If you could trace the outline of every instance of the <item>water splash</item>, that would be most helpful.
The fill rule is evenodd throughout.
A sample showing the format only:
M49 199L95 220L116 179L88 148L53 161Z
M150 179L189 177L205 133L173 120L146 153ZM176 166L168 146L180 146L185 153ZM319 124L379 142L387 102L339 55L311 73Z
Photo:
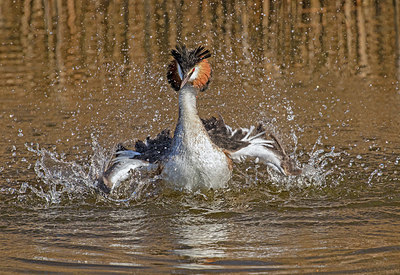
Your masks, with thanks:
M35 146L30 146L26 145L27 149L37 155L38 158L34 166L34 170L39 182L36 186L32 184L25 183L20 187L29 190L38 197L44 200L47 205L52 204L62 204L64 197L71 201L76 198L81 199L89 194L94 195L95 180L96 176L100 171L105 152L99 148L98 144L94 140L93 145L97 149L87 165L72 161L67 161L65 155L50 151L44 148L40 148L38 144Z
M26 145L27 149L38 157L34 167L34 171L38 180L36 184L32 183L23 183L18 191L23 196L30 193L44 201L46 205L61 204L66 204L76 201L85 201L89 200L93 203L106 202L121 204L137 203L152 198L156 197L165 191L162 180L157 176L147 174L143 172L133 172L131 177L115 189L109 194L102 193L97 186L97 178L101 175L111 158L111 153L97 142L97 138L92 136L91 148L92 152L88 160L69 161L65 154L61 154L36 145ZM266 182L271 188L276 188L289 191L294 188L302 189L325 186L327 178L333 173L335 168L331 165L343 153L335 152L335 146L328 151L316 148L322 145L320 136L309 153L300 152L299 156L300 162L293 153L293 157L303 172L300 176L284 177L259 164L252 164L246 168L242 166L238 167L240 178L233 179L233 188L238 189L253 186L263 188ZM293 130L291 137L295 144L295 151L298 146L298 138Z
M97 142L96 138L92 136L92 142L91 147L93 152L88 161L71 161L67 160L65 155L43 148L38 145L26 145L27 149L38 156L38 158L34 166L34 170L38 180L38 184L22 183L19 193L25 195L29 192L45 202L46 205L69 203L76 201L84 201L89 200L93 203L104 202L110 202L114 204L136 202L154 195L157 188L156 184L158 181L158 177L149 177L145 174L136 172L132 174L132 177L113 190L110 194L105 194L101 192L97 185L97 178L101 175L111 158L111 154Z
M339 172L336 165L331 165L336 162L343 153L344 152L337 152L335 146L331 147L329 151L322 149L317 149L317 145L320 144L321 136L314 145L311 152L302 152L297 156L293 153L291 157L293 158L298 167L302 168L302 173L297 176L284 176L274 172L275 171L269 171L269 177L272 184L273 185L282 189L289 190L294 188L299 189L304 189L312 187L318 188L322 188L335 182L341 181L337 177L335 181L327 181L332 174ZM293 139L295 142L295 148L297 148L297 138L294 133L292 133Z

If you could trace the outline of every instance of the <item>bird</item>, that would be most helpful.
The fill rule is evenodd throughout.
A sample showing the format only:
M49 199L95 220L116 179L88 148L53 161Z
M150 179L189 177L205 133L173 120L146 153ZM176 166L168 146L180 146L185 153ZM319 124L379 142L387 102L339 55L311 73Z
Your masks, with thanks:
M242 162L247 159L252 159L265 165L285 176L301 174L302 170L296 166L295 161L288 156L278 140L273 134L268 134L263 125L235 129L227 125L220 114L204 120L199 117L197 107L197 98L200 93L204 93L210 84L212 72L211 66L208 60L211 56L211 52L202 45L189 50L185 45L177 45L171 52L172 59L168 65L167 76L168 83L178 93L179 101L179 115L173 137L170 130L164 130L154 138L147 137L144 141L136 141L134 150L130 150L119 144L116 148L115 153L97 180L99 188L107 193L111 192L136 171L143 171L155 173L173 189L193 191L200 190L218 189L226 187L231 178L234 162Z

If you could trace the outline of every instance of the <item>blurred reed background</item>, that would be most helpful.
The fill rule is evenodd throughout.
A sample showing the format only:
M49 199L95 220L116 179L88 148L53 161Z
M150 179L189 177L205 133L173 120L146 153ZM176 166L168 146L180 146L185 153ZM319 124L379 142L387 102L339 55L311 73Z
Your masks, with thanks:
M297 68L307 73L328 71L347 75L400 77L399 1L348 0L332 1L315 0L293 1L186 1L180 0L146 1L92 1L56 0L50 1L31 0L5 1L0 2L0 86L14 86L26 81L44 78L62 84L85 80L96 75L104 79L105 75L98 71L99 66L112 62L119 62L120 76L124 77L133 66L146 67L167 62L170 48L175 46L177 42L194 43L203 42L226 58L233 54L246 62L282 73L289 73Z

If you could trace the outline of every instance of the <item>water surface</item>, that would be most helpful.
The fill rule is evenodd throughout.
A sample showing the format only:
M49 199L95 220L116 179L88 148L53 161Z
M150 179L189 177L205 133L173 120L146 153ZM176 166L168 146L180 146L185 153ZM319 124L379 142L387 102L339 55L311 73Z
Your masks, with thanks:
M260 273L400 273L400 268L400 114L400 70L399 1L278 1L226 1L150 1L146 3L131 1L52 1L23 0L0 2L0 125L3 137L0 141L0 267L3 272L151 273L227 272ZM306 172L300 177L282 178L260 165L251 162L237 165L233 178L226 189L199 193L183 193L168 189L156 179L138 175L133 184L110 196L99 193L94 187L94 179L101 171L116 143L123 142L128 145L167 128L173 129L177 118L177 95L167 84L166 73L170 49L180 42L189 46L204 45L212 51L213 78L209 89L198 98L199 112L203 118L221 113L229 125L246 127L261 122L283 141L284 146Z

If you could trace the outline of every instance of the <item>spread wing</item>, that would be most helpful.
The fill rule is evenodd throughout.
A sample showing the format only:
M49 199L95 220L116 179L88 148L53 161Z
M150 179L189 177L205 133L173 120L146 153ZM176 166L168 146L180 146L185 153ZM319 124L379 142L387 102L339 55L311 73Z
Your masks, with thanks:
M252 126L248 129L244 128L234 129L226 125L221 115L218 119L214 117L206 120L202 120L205 127L212 141L218 146L228 152L232 160L240 162L248 158L256 159L271 167L282 174L287 175L297 175L301 173L301 169L297 168L293 160L289 158L282 146L274 135L270 134L270 139L266 139L266 131L260 123L257 127Z
M130 177L130 172L135 170L138 171L152 171L156 172L158 170L160 162L166 155L171 147L172 141L169 130L164 130L153 139L148 137L145 141L137 141L135 145L135 150L129 150L120 144L117 146L115 154L102 175L98 179L97 184L100 189L107 193L111 192L115 188L122 182Z

